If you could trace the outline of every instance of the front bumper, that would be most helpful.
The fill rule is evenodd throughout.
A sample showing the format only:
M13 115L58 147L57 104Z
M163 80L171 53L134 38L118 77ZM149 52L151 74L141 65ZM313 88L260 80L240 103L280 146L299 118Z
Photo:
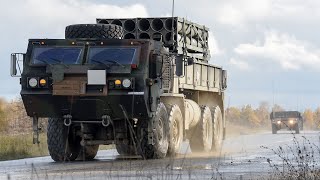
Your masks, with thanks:
M276 121L271 123L277 127L277 129L295 129L296 125L297 127L298 122L296 121L291 122L287 121L280 121L280 124L279 121Z
M109 115L113 119L123 119L124 117L123 112L119 105L121 105L126 109L129 118L144 118L148 117L149 110L147 103L143 94L124 94L101 96L87 96L82 97L78 96L52 96L52 94L30 94L21 92L21 94L24 105L27 112L28 116L47 117L53 117L60 118L64 115L70 114L73 119L82 120L91 120L100 119L104 115Z

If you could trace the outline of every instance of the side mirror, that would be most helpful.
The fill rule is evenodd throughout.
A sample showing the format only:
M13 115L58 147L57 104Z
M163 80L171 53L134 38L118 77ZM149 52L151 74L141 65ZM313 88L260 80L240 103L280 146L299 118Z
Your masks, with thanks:
M11 54L10 69L10 73L12 77L20 77L22 72L24 58L25 56L25 54L21 53L13 53ZM18 71L19 69L19 73Z
M175 61L176 66L176 70L175 74L180 77L181 76L183 75L183 65L184 67L183 58L185 56L181 55L177 55Z
M10 69L10 73L12 77L16 76L17 74L17 67L16 69L17 59L16 54L11 54L11 61L10 65L11 65Z

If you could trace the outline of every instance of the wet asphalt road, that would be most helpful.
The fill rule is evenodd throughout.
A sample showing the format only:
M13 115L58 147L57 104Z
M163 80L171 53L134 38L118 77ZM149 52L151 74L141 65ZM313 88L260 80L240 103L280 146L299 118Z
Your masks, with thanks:
M99 151L97 156L94 161L85 162L81 161L77 161L69 163L56 163L49 157L42 157L0 162L0 179L100 179L198 179L254 179L267 178L273 175L276 170L269 165L268 160L273 165L281 166L283 162L272 149L277 150L280 146L286 149L285 147L292 147L284 151L285 156L294 156L297 147L303 147L308 146L318 147L320 134L315 131L304 131L298 135L294 135L287 131L281 131L274 135L269 132L247 135L244 134L236 137L230 137L225 140L221 152L217 154L191 154L187 142L183 144L180 155L174 159L168 158L160 160L143 160L138 157L120 157L115 149ZM316 152L314 158L319 162L319 152Z

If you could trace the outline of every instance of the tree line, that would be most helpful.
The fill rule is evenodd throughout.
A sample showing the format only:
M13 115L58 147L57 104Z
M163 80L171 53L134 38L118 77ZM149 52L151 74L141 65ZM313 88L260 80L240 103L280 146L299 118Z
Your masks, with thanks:
M279 111L285 111L286 109L276 104L271 107L267 102L261 102L259 106L255 108L250 105L244 105L240 107L230 107L226 108L225 113L226 111L226 118L227 122L239 125L241 125L254 128L255 127L264 127L271 124L270 119L270 114L273 110L274 112ZM302 114L304 121L304 126L308 129L312 130L316 130L320 129L320 107L316 108L318 109L312 110L311 107L299 112Z
M255 108L250 105L245 105L238 107L229 107L225 109L226 115L226 119L228 123L232 123L238 125L249 127L269 127L270 123L270 114L272 111L281 111L286 110L280 106L276 104L271 107L267 102L261 102L258 107ZM20 133L27 133L31 132L32 128L32 123L31 118L27 116L21 98L16 99L9 102L0 97L0 133L7 133L11 134ZM304 124L306 128L313 130L320 129L320 107L314 110L308 108L301 112L303 116L304 120ZM44 118L41 122L44 129L46 128L46 121Z

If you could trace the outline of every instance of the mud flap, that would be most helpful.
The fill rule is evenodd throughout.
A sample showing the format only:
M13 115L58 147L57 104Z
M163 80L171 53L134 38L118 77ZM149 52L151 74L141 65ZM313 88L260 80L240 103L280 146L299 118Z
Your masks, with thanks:
M153 138L154 133L154 129L152 128L153 126L153 117L156 115L154 114L153 114L151 119L149 119L148 126L148 144L154 145L155 144L153 139L154 137Z

